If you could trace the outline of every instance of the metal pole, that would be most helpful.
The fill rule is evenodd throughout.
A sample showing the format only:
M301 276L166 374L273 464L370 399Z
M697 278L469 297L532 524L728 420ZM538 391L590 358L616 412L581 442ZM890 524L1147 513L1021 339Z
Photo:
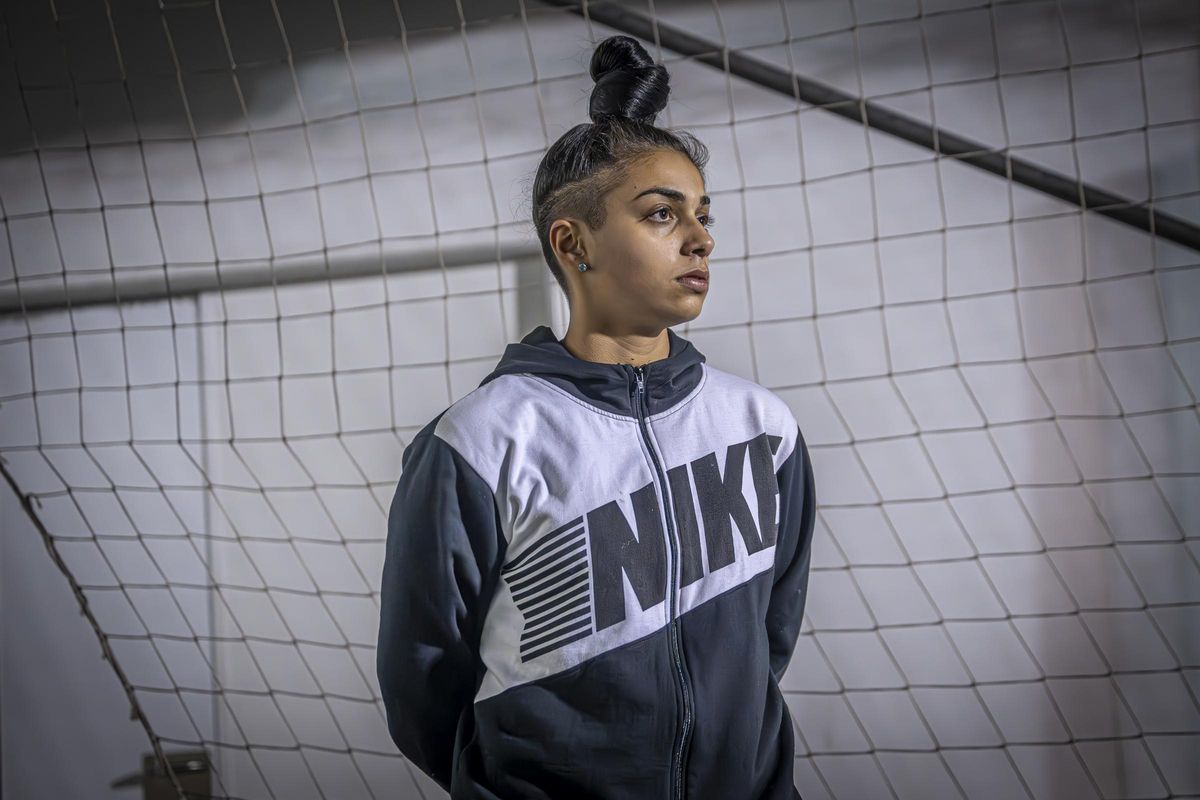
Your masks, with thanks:
M691 34L658 20L608 0L582 3L578 0L541 0L545 4L560 7L646 41L658 41L661 46L751 82L902 139L1076 205L1082 209L1101 214L1200 252L1200 226L1151 208L996 150L986 145L937 128L919 119L911 118L845 92Z
M68 272L17 280L15 285L0 287L0 313L23 312L45 309L180 297L207 291L238 289L380 275L409 270L462 266L493 262L543 258L539 242L531 234L502 229L498 235L491 232L422 238L419 242L401 244L380 242L294 257L220 262L202 265L171 265L75 274Z

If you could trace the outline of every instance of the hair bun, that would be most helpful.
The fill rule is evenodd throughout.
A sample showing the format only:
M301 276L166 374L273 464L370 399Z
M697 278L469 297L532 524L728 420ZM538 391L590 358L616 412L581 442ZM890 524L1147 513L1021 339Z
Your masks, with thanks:
M625 35L614 35L600 42L593 53L590 64L590 74L595 83L589 103L589 115L595 124L606 116L625 117L652 124L660 111L666 106L669 93L669 73L665 67L654 62L645 49L636 39Z

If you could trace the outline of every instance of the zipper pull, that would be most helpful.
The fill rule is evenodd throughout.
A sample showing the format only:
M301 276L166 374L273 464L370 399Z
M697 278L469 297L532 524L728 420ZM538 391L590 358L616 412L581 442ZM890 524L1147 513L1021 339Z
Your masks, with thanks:
M644 387L642 367L636 368L637 382L637 386L639 394L643 393Z

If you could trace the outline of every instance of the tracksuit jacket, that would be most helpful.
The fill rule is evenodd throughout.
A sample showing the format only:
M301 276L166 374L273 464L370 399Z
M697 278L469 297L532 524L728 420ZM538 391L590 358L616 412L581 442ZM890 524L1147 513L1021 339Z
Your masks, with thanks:
M408 444L389 513L376 667L391 737L405 757L456 798L551 798L769 800L800 797L793 784L794 729L779 683L794 651L805 606L816 498L812 470L799 424L782 398L756 383L709 366L692 343L668 328L670 356L639 367L587 361L572 355L544 324L506 348L497 366L478 386L439 414Z

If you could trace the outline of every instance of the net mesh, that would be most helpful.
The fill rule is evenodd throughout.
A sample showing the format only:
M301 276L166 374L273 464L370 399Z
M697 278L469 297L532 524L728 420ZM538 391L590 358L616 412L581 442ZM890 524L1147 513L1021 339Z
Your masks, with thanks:
M672 100L658 124L692 130L712 149L708 189L716 218L712 289L702 316L680 329L716 366L760 382L787 400L805 431L818 481L817 533L804 629L783 687L797 727L796 783L804 797L1180 797L1200 794L1200 420L1200 257L1200 10L1189 0L976 2L967 0L539 4L265 0L6 4L0 82L0 468L78 598L158 755L201 747L211 755L215 797L357 798L445 796L394 750L373 674L385 521L405 442L438 412L476 386L508 343L542 322L564 331L567 312L529 226L529 179L547 145L586 116L591 48L612 33L635 34L672 73Z

